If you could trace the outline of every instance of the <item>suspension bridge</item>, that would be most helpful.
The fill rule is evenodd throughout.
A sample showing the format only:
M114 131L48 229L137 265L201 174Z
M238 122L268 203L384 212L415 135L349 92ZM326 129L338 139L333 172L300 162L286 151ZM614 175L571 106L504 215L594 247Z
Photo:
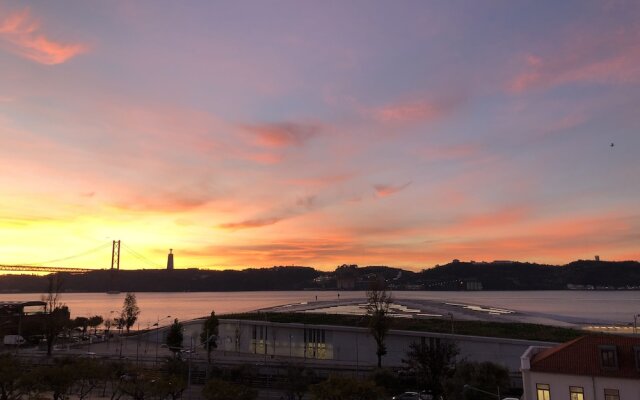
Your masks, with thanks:
M0 264L0 271L23 272L67 272L76 273L87 272L102 269L94 267L78 267L64 266L64 263L94 254L102 252L106 252L108 248L111 248L111 265L110 269L114 271L120 269L120 257L122 248L128 256L131 256L146 267L151 267L155 269L164 269L162 265L152 261L138 252L125 245L119 240L110 242L105 242L98 246L79 253L61 258L36 262L32 262L11 264Z

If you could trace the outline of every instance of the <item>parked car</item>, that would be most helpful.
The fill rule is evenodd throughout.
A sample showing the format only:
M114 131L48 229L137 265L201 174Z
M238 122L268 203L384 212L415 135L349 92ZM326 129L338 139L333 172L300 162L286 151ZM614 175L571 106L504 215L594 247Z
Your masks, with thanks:
M26 340L20 335L5 335L3 341L4 345L8 345L19 346L25 344Z

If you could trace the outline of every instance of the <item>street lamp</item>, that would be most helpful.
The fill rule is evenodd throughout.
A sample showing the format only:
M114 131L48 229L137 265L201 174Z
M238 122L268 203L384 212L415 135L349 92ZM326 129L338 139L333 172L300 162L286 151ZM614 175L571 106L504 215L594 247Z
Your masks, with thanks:
M153 326L157 327L156 328L156 345L155 360L155 364L157 364L158 355L159 339L159 323L171 317L170 315L167 316L161 319L160 319L158 315L157 320L157 321Z
M463 386L463 390L472 390L486 394L492 396L496 396L498 400L502 399L501 398L500 393L500 389L498 385L497 389L497 393L494 393L483 390L472 386L467 384L466 384Z

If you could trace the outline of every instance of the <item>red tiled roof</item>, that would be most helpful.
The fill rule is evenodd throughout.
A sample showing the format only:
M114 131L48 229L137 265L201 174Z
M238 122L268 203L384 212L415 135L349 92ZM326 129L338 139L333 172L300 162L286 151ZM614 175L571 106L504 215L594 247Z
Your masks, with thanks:
M531 371L565 374L595 376L630 378L640 379L640 373L636 361L635 348L640 348L640 337L608 335L588 335L543 351L535 355L531 361ZM618 369L602 369L599 346L616 346Z

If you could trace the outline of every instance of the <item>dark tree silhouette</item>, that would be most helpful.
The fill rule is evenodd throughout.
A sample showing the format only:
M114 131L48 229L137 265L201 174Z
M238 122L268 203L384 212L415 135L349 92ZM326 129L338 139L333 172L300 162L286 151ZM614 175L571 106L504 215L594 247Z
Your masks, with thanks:
M45 305L44 328L44 332L47 343L47 355L51 357L54 343L59 335L70 323L70 314L67 306L61 302L62 280L60 274L49 274L47 293L43 297L43 301L47 304Z
M203 327L203 331L201 332L200 339L201 343L206 347L207 353L207 357L208 363L211 363L211 354L212 350L217 348L217 343L219 322L214 310L210 315L204 322Z
M183 338L183 327L176 317L173 323L169 328L166 341L167 345L172 352L174 352L174 355L178 353L182 348Z
M421 387L431 390L434 399L439 399L444 393L444 386L447 379L454 373L455 359L459 352L458 348L454 342L436 339L432 344L420 343L412 343L403 363L407 365L408 369L415 372L418 383Z
M384 282L374 281L367 292L367 312L370 332L376 343L377 365L379 369L382 365L382 358L387 352L385 342L386 337L391 325L391 320L388 314L390 305L392 301L391 293L387 291Z
M137 301L135 293L130 293L130 292L126 294L121 312L120 320L120 324L125 327L128 333L137 320L140 310L137 304Z

